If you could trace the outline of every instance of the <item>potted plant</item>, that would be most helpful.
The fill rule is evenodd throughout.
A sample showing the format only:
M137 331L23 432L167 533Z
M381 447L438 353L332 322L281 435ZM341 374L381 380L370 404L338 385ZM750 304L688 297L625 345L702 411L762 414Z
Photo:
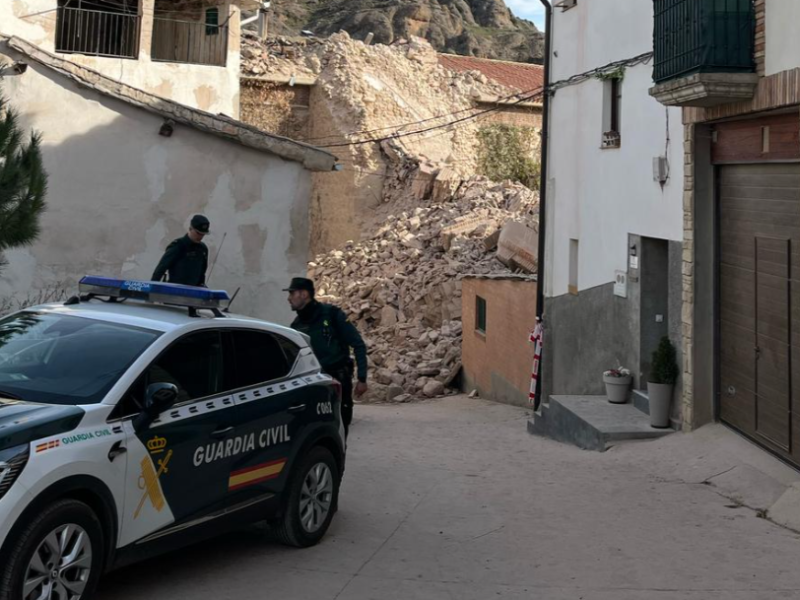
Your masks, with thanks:
M629 370L621 366L617 368L605 371L603 377L609 402L617 404L623 404L627 402L629 390L632 378Z
M666 428L670 426L670 409L674 386L679 373L679 369L676 358L676 349L666 335L661 340L657 350L653 353L651 371L648 381L648 390L650 409L651 427Z

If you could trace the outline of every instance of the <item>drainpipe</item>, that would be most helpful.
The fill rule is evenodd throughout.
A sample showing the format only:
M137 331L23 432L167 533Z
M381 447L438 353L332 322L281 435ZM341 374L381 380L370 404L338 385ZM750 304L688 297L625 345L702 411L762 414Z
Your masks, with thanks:
M548 172L550 125L550 101L551 95L548 88L551 82L551 52L552 48L553 12L552 6L548 0L539 0L544 6L546 15L545 22L545 44L544 77L543 112L542 139L541 150L542 154L540 180L539 221L539 230L537 270L537 322L543 318L544 310L545 254L546 219L546 207ZM539 376L536 383L536 390L534 410L538 410L541 403L543 351L539 361Z

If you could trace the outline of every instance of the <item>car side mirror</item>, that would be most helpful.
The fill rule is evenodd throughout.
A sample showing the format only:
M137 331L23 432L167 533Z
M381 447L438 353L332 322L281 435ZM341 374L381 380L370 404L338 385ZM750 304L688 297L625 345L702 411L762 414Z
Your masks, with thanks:
M173 406L178 398L178 389L174 384L168 383L153 383L148 386L146 392L145 397L144 408L140 414L135 418L133 423L135 431L139 432L148 427L160 414Z

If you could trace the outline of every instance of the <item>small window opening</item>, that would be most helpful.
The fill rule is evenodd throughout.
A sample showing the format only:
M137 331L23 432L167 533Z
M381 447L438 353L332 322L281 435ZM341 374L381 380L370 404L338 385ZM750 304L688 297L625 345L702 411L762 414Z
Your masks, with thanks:
M486 334L486 300L480 296L476 296L476 320L475 327L476 331Z

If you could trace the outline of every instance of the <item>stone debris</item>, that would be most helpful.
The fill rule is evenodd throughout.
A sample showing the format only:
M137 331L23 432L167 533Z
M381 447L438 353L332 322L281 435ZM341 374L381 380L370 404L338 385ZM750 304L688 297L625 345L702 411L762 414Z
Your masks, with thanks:
M457 72L439 65L437 53L426 40L414 37L390 45L367 45L341 32L324 39L291 39L279 38L265 42L248 35L242 36L241 69L243 76L259 77L315 79L330 132L308 141L320 145L364 138L357 133L368 131L376 136L390 132L399 124L407 124L406 130L413 131L414 127L441 125L463 116L476 107L476 98L507 97L520 91L497 84L478 71ZM435 135L403 137L396 142L402 152L423 163L426 159L449 164L449 175L441 178L439 197L447 196L449 184L476 171L477 131L483 121L476 119ZM386 163L379 148L370 144L351 148L335 148L342 162L354 164L370 172L380 171ZM415 192L419 197L429 195L435 174L421 172Z
M368 344L371 370L370 391L361 401L400 402L455 393L450 387L460 385L462 324L461 277L468 274L495 274L535 268L524 244L517 243L510 252L501 231L513 224L514 232L538 232L538 194L521 184L493 182L474 175L477 169L479 118L429 135L414 135L333 148L343 165L381 183L367 209L355 215L362 241L349 242L315 258L308 266L308 276L315 280L320 299L339 305L359 328ZM321 39L261 41L244 35L242 45L242 75L288 78L315 78L315 110L323 111L325 127L324 137L308 139L315 144L358 142L366 136L384 136L402 124L401 131L413 131L415 127L441 125L476 108L476 98L505 97L518 91L500 86L478 72L456 72L441 67L436 51L420 37L397 41L392 45L366 45L343 32ZM506 265L496 259L502 250Z
M404 396L431 398L454 392L447 386L456 385L461 368L462 303L460 278L469 274L499 274L512 272L499 261L493 245L488 243L509 222L537 230L538 194L521 185L509 182L497 183L475 176L460 182L456 193L441 203L432 201L432 190L420 202L415 177L413 173L406 180L405 192L394 190L395 201L382 207L375 216L377 225L372 236L359 243L350 242L340 249L318 256L308 265L308 276L316 282L319 300L339 305L361 331L368 346L371 371L371 390L365 401L401 402L408 400ZM424 169L421 176L428 180L430 169Z

